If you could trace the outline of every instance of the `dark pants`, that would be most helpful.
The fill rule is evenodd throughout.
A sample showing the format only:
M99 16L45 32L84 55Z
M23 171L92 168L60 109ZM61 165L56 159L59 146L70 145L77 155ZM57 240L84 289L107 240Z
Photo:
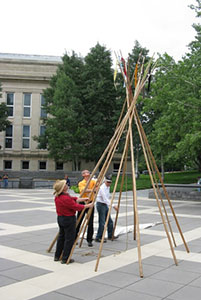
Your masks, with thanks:
M97 209L99 218L98 223L99 221L99 225L96 238L98 239L102 239L102 235L104 230L105 222L107 217L108 211L108 206L106 204L99 202L98 201L96 205ZM109 219L107 227L108 234L108 238L110 238L112 237L113 227L113 222L111 218L111 216L109 216Z
M76 217L74 216L59 216L58 215L57 220L59 227L59 234L56 248L55 257L58 258L61 256L63 250L63 253L62 260L66 262L69 256L73 245L75 240L76 230Z
M87 232L87 242L92 242L93 238L94 229L93 227L94 213L94 209L93 207L91 214L88 225ZM76 229L76 236L78 235L80 228L81 225L84 218L85 214L87 214L89 209L87 208L84 212L82 217ZM82 211L79 211L77 215L77 219L78 219Z

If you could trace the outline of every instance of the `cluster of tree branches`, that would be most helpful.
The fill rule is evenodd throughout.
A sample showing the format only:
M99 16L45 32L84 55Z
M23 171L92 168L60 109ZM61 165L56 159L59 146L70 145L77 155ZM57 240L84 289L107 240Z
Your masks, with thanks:
M164 158L164 162L171 168L180 168L185 165L191 167L197 167L201 173L201 24L192 24L196 32L195 40L190 43L189 47L189 51L177 64L171 57L166 54L160 57L154 78L152 84L151 97L144 102L144 112L148 115L151 132L149 136L154 154ZM201 15L201 1L197 0L197 6L191 6L195 11L199 19Z
M74 52L70 55L66 53L63 57L63 62L58 68L57 72L50 81L50 87L43 92L46 100L45 108L48 113L48 117L43 119L46 130L43 136L35 137L39 143L39 147L48 149L51 157L59 162L73 161L76 169L81 159L97 162L113 134L126 95L121 74L117 74L116 85L114 86L112 59L112 53L98 43L84 58L79 56ZM178 63L166 53L160 55L154 75L152 75L151 90L147 93L147 86L137 101L137 108L146 133L156 158L163 161L167 169L180 169L185 165L191 167L197 167L201 172L201 38L201 24L193 24L196 33L195 40L190 43L189 50ZM149 50L141 46L136 40L134 46L128 57L129 71L132 77L140 52L145 56L145 65L149 58ZM134 127L134 144L136 156L143 157L137 131ZM1 104L0 109L0 130L5 130L6 120L1 118L6 116L6 106ZM190 5L199 19L201 15L201 0L195 0L197 5ZM124 143L124 136L120 141ZM118 150L121 151L121 143Z
M7 118L8 118L8 109L5 103L3 102L4 103L0 103L0 132L5 130L6 128L10 123ZM1 83L0 85L0 98L2 97L1 90L2 92Z
M103 46L97 44L85 58L79 57L74 51L70 57L66 52L63 58L63 64L60 65L55 76L51 79L50 86L44 92L44 96L46 100L45 108L51 117L44 119L44 123L46 127L45 136L39 137L39 141L42 147L46 143L51 157L58 161L73 161L75 166L78 166L81 159L93 161L97 161L102 151L106 146L113 133L115 124L115 116L117 108L117 94L113 82L113 75L111 53Z
M46 102L46 110L51 116L43 121L46 126L46 134L38 139L42 146L47 145L51 157L58 161L65 161L72 160L78 166L80 159L97 161L104 150L109 140L112 136L125 98L125 91L121 74L117 75L117 85L115 90L113 79L112 57L111 52L98 43L85 58L79 57L74 51L71 55L65 54L63 58L63 64L59 66L57 73L50 82L50 87L44 91ZM193 24L196 34L195 40L189 46L189 52L177 63L166 53L159 57L156 70L152 78L151 89L149 93L145 90L138 100L137 106L142 122L156 158L162 159L168 169L182 168L184 165L197 167L201 172L201 108L200 104L201 88L201 25ZM145 56L145 65L150 51L142 47L137 40L132 50L128 57L130 73L133 74L140 52ZM136 155L142 152L137 130L134 130L134 143ZM190 6L200 18L200 0L196 0L198 6Z

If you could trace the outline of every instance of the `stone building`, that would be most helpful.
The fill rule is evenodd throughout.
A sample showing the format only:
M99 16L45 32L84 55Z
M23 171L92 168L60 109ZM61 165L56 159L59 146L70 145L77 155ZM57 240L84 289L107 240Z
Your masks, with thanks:
M61 57L53 56L30 55L16 54L8 54L0 53L0 79L2 90L2 98L0 98L0 102L5 102L9 109L9 116L8 118L11 123L7 128L5 132L0 132L0 172L9 173L10 176L17 177L28 174L33 177L49 178L54 177L56 173L60 177L67 172L73 172L73 166L71 162L65 163L57 163L48 157L48 151L45 149L38 149L38 142L33 140L33 136L41 135L45 129L41 119L46 113L43 107L44 99L42 94L44 89L48 87L51 76L56 73L58 65L62 63ZM93 163L87 163L83 161L80 167L82 169L87 168L91 170L95 167ZM111 165L111 172L119 166L119 159Z

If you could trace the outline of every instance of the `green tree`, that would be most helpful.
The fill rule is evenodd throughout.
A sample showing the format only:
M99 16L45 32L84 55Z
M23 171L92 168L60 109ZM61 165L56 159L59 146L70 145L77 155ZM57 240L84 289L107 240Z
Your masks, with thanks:
M108 143L113 134L116 123L115 113L116 105L116 92L114 86L111 53L98 43L95 47L93 47L85 58L85 63L83 77L83 81L85 85L83 92L83 104L85 116L85 127L88 131L87 140L85 146L86 159L94 161L97 161Z
M152 132L150 135L154 152L159 155L162 153L166 162L173 166L178 164L183 165L196 165L201 172L201 155L200 151L201 139L201 111L200 107L201 95L201 32L199 23L193 26L196 30L197 35L194 40L189 46L189 52L176 64L173 59L166 54L160 58L160 63L155 75L154 82L152 85L152 97L146 101L145 109L150 121ZM200 1L197 1L199 5L195 8L200 12ZM200 18L200 13L196 15Z
M8 115L8 109L5 103L0 103L0 132L5 130L6 128L10 123L7 119ZM0 98L2 97L1 92L2 91L1 84L0 85Z
M134 46L131 52L128 57L129 67L130 78L133 78L133 82L132 84L133 88L133 92L134 94L135 86L135 74L136 66L138 63L137 70L138 76L140 75L141 69L146 67L147 62L149 61L150 57L148 56L149 50L144 47L143 48L137 40L136 40L134 44ZM138 166L140 158L143 155L142 150L140 139L136 125L133 122L133 141L135 157L136 167L136 173L138 173ZM143 112L142 110L144 98L149 96L148 95L147 87L145 86L142 91L141 95L139 95L136 105L137 110L145 131L146 131L147 123L147 117ZM142 61L144 66L145 67L142 67ZM139 62L139 58L141 58L140 60Z
M49 154L56 161L60 161L64 162L69 161L73 161L76 170L78 168L79 162L85 155L85 137L87 133L83 122L84 120L84 112L81 99L82 91L82 84L81 75L83 71L83 60L80 58L73 52L71 56L65 54L63 58L63 64L59 66L57 73L51 80L50 85L51 86L44 91L45 103L46 101L45 108L49 116L43 120L45 127L46 125L45 135L38 138L41 147L44 148L44 144L46 143Z

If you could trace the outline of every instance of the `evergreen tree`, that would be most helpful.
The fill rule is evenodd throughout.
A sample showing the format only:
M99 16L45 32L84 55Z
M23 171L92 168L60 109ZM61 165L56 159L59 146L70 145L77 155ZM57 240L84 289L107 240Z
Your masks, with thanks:
M133 93L134 95L135 87L135 82L140 74L140 72L143 72L142 67L142 61L145 69L148 61L149 61L150 57L148 56L149 50L144 47L143 48L137 40L136 40L134 44L134 46L131 52L128 57L130 78L133 79L132 85L133 89ZM136 164L135 168L137 175L139 171L138 166L140 158L143 154L142 152L142 148L137 128L134 122L133 123L133 141L135 157ZM143 113L142 109L143 105L143 99L148 96L147 88L145 86L138 98L136 105L137 110L145 131L146 133L147 125L147 116ZM141 57L140 61L138 61L140 57Z
M77 169L80 161L85 156L85 138L87 131L84 125L84 113L81 96L82 94L82 88L81 86L82 82L81 77L83 70L83 60L79 58L73 51L72 56L65 54L63 58L63 64L59 66L57 73L50 81L50 87L44 91L44 95L46 103L45 108L49 116L43 120L46 127L45 135L38 138L41 148L46 143L49 155L57 161L61 161L63 162L70 161L74 162L75 169Z
M0 103L0 132L5 130L6 128L10 123L7 119L8 115L8 109L5 103ZM2 91L1 84L0 85L0 98L2 97L1 92Z
M116 92L114 86L111 53L98 43L89 53L85 58L85 63L83 76L83 80L85 84L85 88L83 90L83 104L85 116L85 128L88 132L85 151L86 155L86 159L94 161L98 160L108 143L113 134L116 123L115 113L116 105Z

